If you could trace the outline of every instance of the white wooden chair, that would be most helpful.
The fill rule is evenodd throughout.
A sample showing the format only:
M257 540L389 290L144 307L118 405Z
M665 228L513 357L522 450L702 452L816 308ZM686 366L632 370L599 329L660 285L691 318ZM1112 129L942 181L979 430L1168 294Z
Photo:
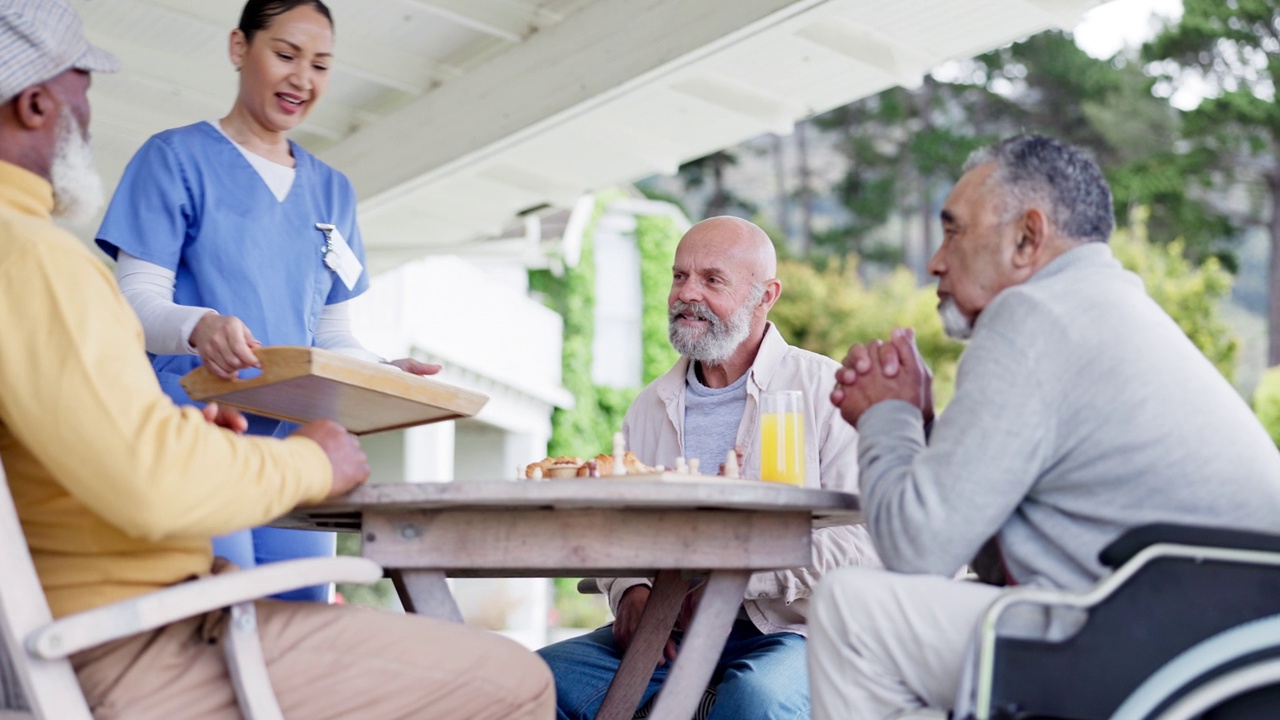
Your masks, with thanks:
M345 557L296 560L185 582L156 592L53 620L32 562L3 471L0 466L0 703L0 720L91 720L91 714L68 658L75 653L217 609L230 608L231 616L223 645L242 715L248 720L275 720L283 717L272 691L257 634L254 600L290 590L330 582L370 584L380 579L383 573L377 563L361 558Z

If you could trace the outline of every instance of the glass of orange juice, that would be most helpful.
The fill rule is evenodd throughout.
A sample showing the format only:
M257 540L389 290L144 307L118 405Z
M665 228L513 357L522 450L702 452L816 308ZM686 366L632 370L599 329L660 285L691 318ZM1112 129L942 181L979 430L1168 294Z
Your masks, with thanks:
M805 485L803 395L797 390L764 392L761 397L761 476L763 480L801 486Z

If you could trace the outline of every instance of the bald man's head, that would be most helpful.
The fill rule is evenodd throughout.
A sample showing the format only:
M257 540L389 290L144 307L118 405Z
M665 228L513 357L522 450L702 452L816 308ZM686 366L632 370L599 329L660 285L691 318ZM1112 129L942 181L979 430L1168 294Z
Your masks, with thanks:
M674 347L684 355L708 364L718 364L726 361L750 341L757 345L763 335L768 313L780 294L781 284L775 277L777 268L776 253L768 235L756 225L736 217L723 216L706 219L692 226L679 243L673 267L673 285L669 296L670 338Z
M746 220L732 216L719 216L706 219L693 225L681 240L680 246L693 245L711 248L721 255L732 258L735 266L749 273L757 283L772 279L777 275L776 251L770 238L760 227Z

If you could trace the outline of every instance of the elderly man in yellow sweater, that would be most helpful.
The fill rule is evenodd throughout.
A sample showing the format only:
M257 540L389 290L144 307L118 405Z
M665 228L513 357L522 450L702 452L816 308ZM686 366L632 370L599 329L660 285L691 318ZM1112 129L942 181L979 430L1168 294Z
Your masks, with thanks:
M105 270L74 237L54 225L53 215L93 214L102 192L87 148L90 73L116 71L119 61L85 41L80 20L65 0L3 0L0 4L0 370L0 455L37 570L55 617L141 594L211 570L211 537L269 521L294 506L345 493L368 478L367 461L356 440L333 422L312 423L285 440L240 436L243 417L233 412L177 407L163 394L145 357L141 327ZM551 718L555 702L550 673L538 657L500 636L427 618L345 607L262 601L258 605L260 632L272 681L285 716L303 718ZM72 661L96 718L238 718L236 703L219 647L202 640L225 620L214 613L76 655Z

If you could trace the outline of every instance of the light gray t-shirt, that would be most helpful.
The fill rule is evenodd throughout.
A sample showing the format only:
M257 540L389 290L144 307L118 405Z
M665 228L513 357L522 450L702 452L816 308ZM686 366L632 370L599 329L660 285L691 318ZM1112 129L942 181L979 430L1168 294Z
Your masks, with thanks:
M745 373L736 381L725 388L715 389L704 386L697 376L697 362L690 362L686 380L685 416L683 433L685 458L700 460L700 473L714 475L734 447L740 423L744 413L748 395L747 382L749 373Z

